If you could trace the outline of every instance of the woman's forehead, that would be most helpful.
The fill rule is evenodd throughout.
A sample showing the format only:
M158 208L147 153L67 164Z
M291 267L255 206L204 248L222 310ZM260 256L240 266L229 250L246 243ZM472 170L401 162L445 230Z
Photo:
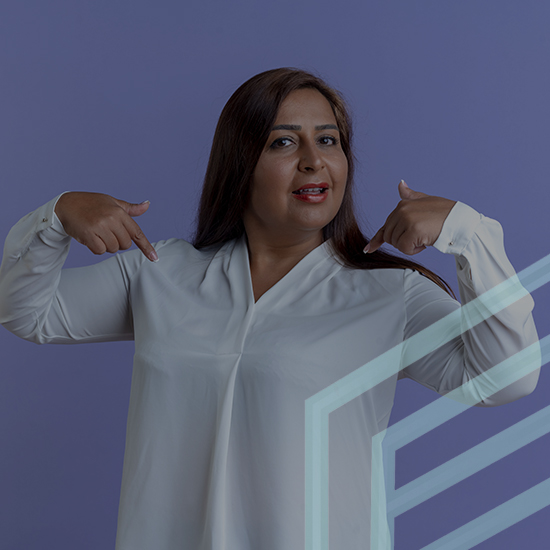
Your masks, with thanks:
M316 123L325 125L331 123L335 124L336 120L331 105L325 96L315 89L300 89L292 92L284 99L279 109L276 119L276 124L289 125L295 123L299 120L304 120L309 122L318 121Z

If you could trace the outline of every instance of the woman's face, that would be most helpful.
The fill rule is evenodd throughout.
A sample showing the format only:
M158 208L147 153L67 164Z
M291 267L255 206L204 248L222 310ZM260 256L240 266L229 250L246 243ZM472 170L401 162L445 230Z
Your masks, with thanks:
M336 215L342 202L348 171L348 163L340 143L340 135L335 117L328 100L316 89L300 89L290 93L282 103L272 130L254 171L252 181L250 199L243 218L248 237L252 232L271 237L308 237L322 238L322 230Z

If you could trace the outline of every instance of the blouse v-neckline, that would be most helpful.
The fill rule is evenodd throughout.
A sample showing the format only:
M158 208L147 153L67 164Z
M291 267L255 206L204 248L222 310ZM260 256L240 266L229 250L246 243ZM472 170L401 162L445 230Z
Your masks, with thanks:
M247 295L253 306L258 307L275 299L277 301L285 295L285 291L295 287L300 280L301 276L307 273L317 264L323 260L331 256L329 248L329 239L312 250L307 254L282 277L259 297L258 300L255 300L250 265L250 260L245 233L236 241L236 250L239 254L245 275L247 290ZM278 294L278 297L272 298Z

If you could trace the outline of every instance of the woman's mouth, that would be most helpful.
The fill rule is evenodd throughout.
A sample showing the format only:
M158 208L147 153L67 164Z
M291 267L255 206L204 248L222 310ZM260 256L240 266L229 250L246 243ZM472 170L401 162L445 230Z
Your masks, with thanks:
M311 188L307 188L295 191L292 193L295 194L299 195L306 194L321 194L327 191L328 188L313 187Z
M310 188L305 188L295 191L292 193L295 198L302 201L312 203L318 203L322 202L327 198L327 194L328 188L322 188L312 187Z

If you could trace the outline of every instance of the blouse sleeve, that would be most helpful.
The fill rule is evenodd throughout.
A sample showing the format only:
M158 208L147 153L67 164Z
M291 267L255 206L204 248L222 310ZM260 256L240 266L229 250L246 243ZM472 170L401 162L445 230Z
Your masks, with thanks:
M532 297L525 293L524 297L450 340L431 353L405 367L400 373L400 378L408 377L437 392L444 395L468 382L532 344L538 345L538 336L531 312L534 306ZM515 272L505 253L501 225L496 221L484 216L465 204L457 202L446 219L440 235L434 246L442 252L455 255L458 282L462 305L467 304L495 286L515 276ZM404 275L406 320L404 339L408 339L459 308L460 304L429 279L412 270L406 270ZM468 399L479 406L494 406L513 401L532 392L537 384L540 367L539 360L538 368L506 387L491 379L492 390L487 392L487 383L481 384L477 388L475 381L468 385ZM462 309L460 314L462 326L468 326ZM406 350L402 359L408 364Z
M54 210L60 195L23 218L12 228L6 239L0 273L0 324L21 338L37 343L56 343L60 344L100 342L133 339L133 327L129 288L132 266L136 269L140 261L138 251L127 252L123 263L119 254L95 265L78 268L62 269L70 248L71 237L67 235Z

